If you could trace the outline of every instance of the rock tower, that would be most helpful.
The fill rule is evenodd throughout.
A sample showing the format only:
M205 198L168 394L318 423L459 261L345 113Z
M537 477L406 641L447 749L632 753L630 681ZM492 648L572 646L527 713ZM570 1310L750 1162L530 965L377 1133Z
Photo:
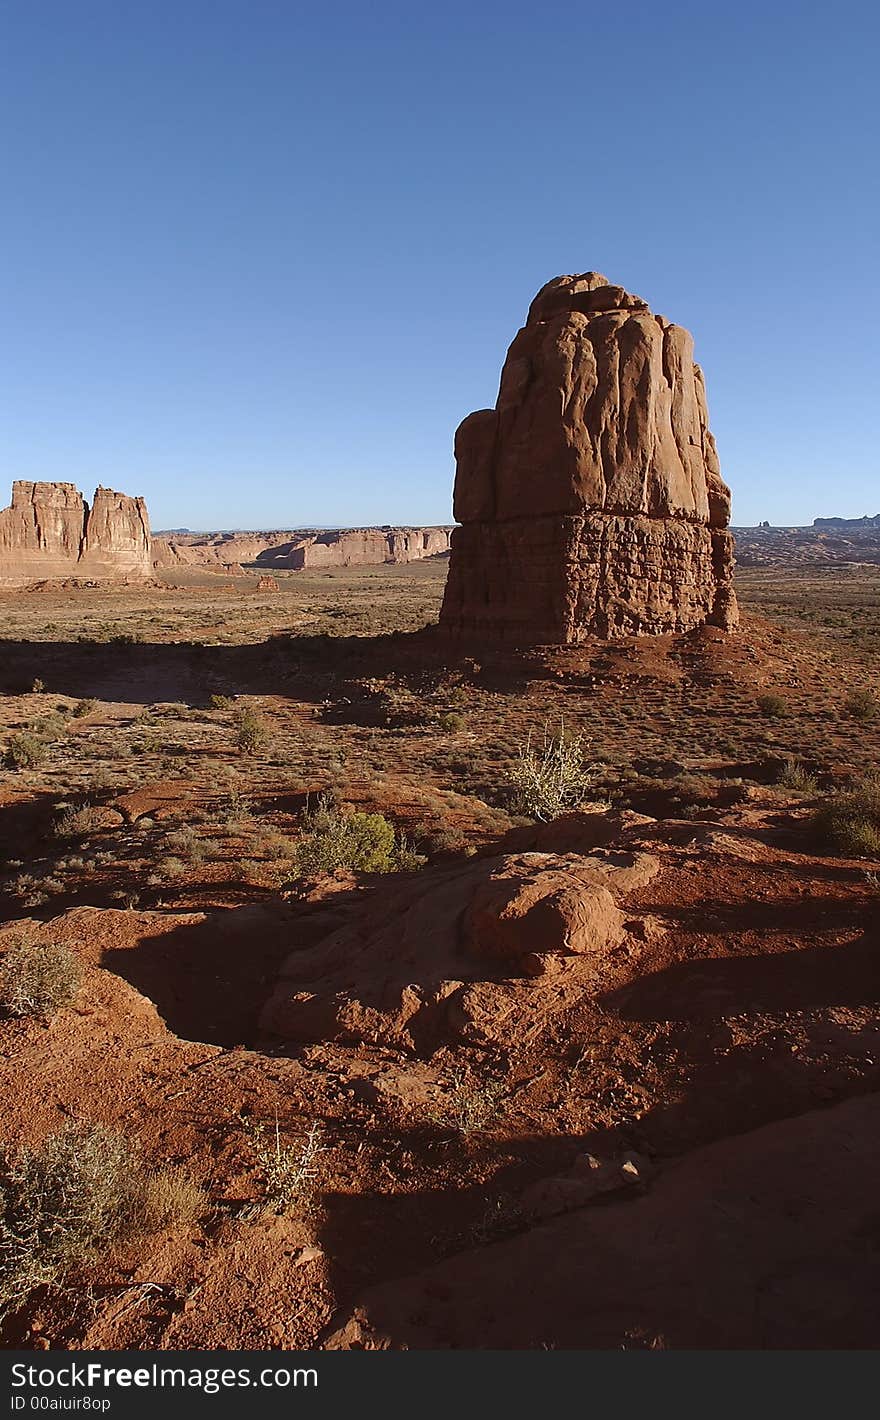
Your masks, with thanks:
M16 481L13 485L11 506L0 511L0 583L16 585L34 581L72 578L101 581L142 581L152 576L150 531L145 501L101 487L96 490L91 509L73 483Z
M456 432L455 528L440 625L450 634L509 644L571 644L585 638L684 632L707 622L730 631L738 621L732 582L733 540L728 530L731 495L721 478L714 439L709 431L703 375L694 361L691 334L648 309L646 302L592 272L555 278L540 290L507 354L495 408L469 414Z

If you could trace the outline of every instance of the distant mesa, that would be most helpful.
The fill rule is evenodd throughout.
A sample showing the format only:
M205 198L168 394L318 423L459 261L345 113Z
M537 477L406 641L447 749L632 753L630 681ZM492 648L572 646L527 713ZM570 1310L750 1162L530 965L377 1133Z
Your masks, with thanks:
M817 528L828 528L844 530L868 529L875 528L880 529L880 513L870 516L865 514L861 517L849 519L840 517L818 517L813 520L813 526Z
M688 331L651 312L645 302L594 272L555 278L541 289L507 354L495 408L468 415L456 433L455 528L440 625L451 635L504 643L573 644L589 636L611 637L685 631L708 622L729 631L737 625L729 492L721 477L714 439L709 431L704 383Z
M274 570L302 570L311 568L360 566L407 563L448 552L452 528L447 526L411 527L384 527L276 532L246 532L214 533L155 537L153 544L153 558L156 569L178 565L201 566L222 570L230 564L251 565Z
M91 507L72 483L15 481L12 487L12 505L0 511L0 585L25 585L33 581L77 579L86 581L141 582L152 577L151 537L145 501L98 486Z

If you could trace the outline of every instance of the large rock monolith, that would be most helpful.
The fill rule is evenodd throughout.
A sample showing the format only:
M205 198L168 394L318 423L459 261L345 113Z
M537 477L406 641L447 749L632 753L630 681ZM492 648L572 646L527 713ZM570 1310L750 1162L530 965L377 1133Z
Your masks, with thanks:
M651 312L645 302L593 272L555 278L541 289L507 354L495 408L469 414L456 433L455 528L440 625L449 633L493 643L566 644L587 638L684 632L707 622L730 631L738 621L732 581L733 539L728 529L731 496L721 477L714 439L709 429L703 375L693 360L693 341L688 331Z
M13 485L11 506L0 511L0 584L17 585L39 580L78 579L93 581L144 581L152 576L151 539L145 500L98 487L91 508L73 483L16 481Z

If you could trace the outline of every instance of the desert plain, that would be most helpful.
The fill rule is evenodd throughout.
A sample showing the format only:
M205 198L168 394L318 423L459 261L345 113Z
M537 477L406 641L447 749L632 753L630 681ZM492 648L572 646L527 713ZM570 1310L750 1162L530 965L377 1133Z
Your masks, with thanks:
M736 570L741 627L482 654L444 639L436 625L447 569L445 555L406 565L275 572L276 590L260 590L260 575L165 567L145 586L9 588L0 592L0 942L24 959L47 946L76 961L75 983L45 1011L8 1010L0 1028L3 1145L18 1152L98 1128L158 1184L147 1226L11 1283L9 1234L0 1239L6 1274L4 1344L36 1348L605 1347L820 1347L876 1345L880 894L880 566L794 559L782 548ZM573 747L581 790L555 814L522 800L522 762L555 739ZM585 953L571 885L591 916Z

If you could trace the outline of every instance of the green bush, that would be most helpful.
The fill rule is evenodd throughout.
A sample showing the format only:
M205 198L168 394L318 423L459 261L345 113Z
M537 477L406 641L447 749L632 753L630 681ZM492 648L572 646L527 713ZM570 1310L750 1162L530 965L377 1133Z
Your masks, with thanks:
M880 857L880 778L873 778L860 788L834 795L814 815L814 824L823 840L843 855L853 857Z
M294 858L299 876L315 876L343 869L359 872L384 873L421 866L425 859L413 851L405 841L398 842L393 825L382 814L361 812L345 813L320 801L317 810L306 815L304 822L305 831L295 845Z
M787 702L781 695L775 692L768 692L758 696L756 701L757 707L761 714L769 718L777 718L785 715L787 710Z
M74 718L83 718L93 713L97 708L99 702L93 698L80 699L73 708L71 713Z
M178 1223L190 1223L207 1210L204 1194L177 1169L151 1170L124 1136L100 1127L77 1124L46 1140L38 1149L0 1150L0 1316L23 1303L35 1287L59 1284L72 1271L117 1243Z
M30 731L19 731L11 734L7 742L6 755L8 764L16 769L35 768L44 761L48 752L49 744L45 738Z
M79 958L62 944L37 942L17 937L7 949L0 963L0 1006L8 1015L17 1017L32 1016L48 1017L75 998L81 984L82 968Z
M845 699L844 708L851 717L863 722L869 722L877 718L880 713L880 699L874 690L866 688L859 688L851 691Z
M267 725L261 715L251 707L243 707L236 716L236 741L239 752L244 755L256 756L265 752L269 742L269 733Z

